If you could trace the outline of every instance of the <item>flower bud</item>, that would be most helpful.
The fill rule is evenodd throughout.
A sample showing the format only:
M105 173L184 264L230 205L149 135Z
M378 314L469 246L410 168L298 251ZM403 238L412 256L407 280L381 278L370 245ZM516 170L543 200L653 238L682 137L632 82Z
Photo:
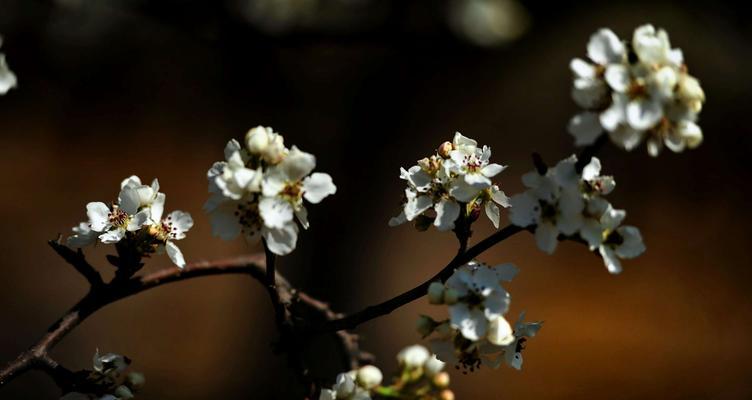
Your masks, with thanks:
M397 358L400 363L401 364L409 369L418 368L423 366L430 356L430 354L426 348L420 345L414 345L405 348L398 353Z
M455 397L452 391L448 389L444 389L439 395L439 399L442 400L453 400L456 398Z
M459 300L460 295L459 294L456 290L451 288L447 288L444 292L444 303L448 305L452 305L457 303Z
M434 304L442 304L444 295L444 286L441 282L435 281L437 282L432 282L429 286L428 291L428 295L429 303Z
M346 373L341 373L337 375L335 384L333 388L336 393L336 398L348 398L355 390L355 384L352 377Z
M453 146L451 142L446 141L440 145L437 150L438 155L442 157L443 158L449 158L450 153L453 149Z
M705 95L703 90L700 85L698 80L690 75L684 74L679 81L678 92L679 97L683 100L692 111L696 113L701 111L702 104L705 100Z
M433 377L432 381L433 385L437 387L438 388L446 388L449 386L450 382L450 377L448 373L446 372L440 372Z
M372 365L367 365L360 368L357 372L357 381L361 387L369 390L381 384L383 377L382 372L376 367Z
M417 331L422 337L426 337L432 333L437 324L433 319L425 315L420 315L417 321L416 325Z
M246 145L249 151L253 154L260 154L264 153L269 145L270 139L270 132L268 132L269 128L266 128L262 126L258 126L251 129L247 132L245 139Z

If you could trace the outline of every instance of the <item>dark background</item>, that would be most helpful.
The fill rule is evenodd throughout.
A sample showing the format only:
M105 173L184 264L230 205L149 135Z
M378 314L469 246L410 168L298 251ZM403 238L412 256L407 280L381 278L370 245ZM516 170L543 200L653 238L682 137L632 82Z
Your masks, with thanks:
M86 291L85 282L49 249L45 242L84 218L86 202L114 200L121 179L135 172L147 181L157 176L168 196L167 208L191 211L197 224L180 246L189 261L250 252L241 239L229 244L211 236L208 217L200 209L207 196L205 173L230 137L241 138L252 125L267 124L284 134L287 142L317 155L318 169L332 174L338 194L308 209L312 228L301 235L296 252L280 261L280 269L303 290L331 302L335 309L349 313L415 286L442 267L455 251L452 235L386 226L389 218L397 213L403 187L397 173L459 131L493 147L495 161L511 165L498 179L508 195L521 190L519 176L531 168L528 154L537 150L551 163L576 151L564 125L578 109L570 99L569 59L584 56L588 35L604 25L626 39L637 25L649 22L667 29L675 46L682 48L691 72L700 79L708 99L700 121L706 141L696 150L650 158L643 147L628 154L609 145L601 154L605 172L616 176L618 186L609 200L628 211L627 223L641 227L648 250L641 258L626 262L623 274L611 277L601 262L576 243L562 243L553 257L538 252L531 236L523 233L486 253L481 259L489 263L515 262L522 271L509 287L513 297L511 319L524 308L531 319L546 320L540 335L529 342L523 370L484 370L467 376L452 374L458 399L587 398L734 399L752 397L752 367L749 228L750 91L752 87L752 29L747 14L725 2L523 2L512 22L527 28L523 35L494 46L479 46L447 23L452 4L441 1L302 0L279 2L310 10L281 20L242 12L251 1L184 1L0 0L0 31L5 39L2 50L19 79L19 88L0 98L0 165L3 175L0 203L0 362L7 362L33 342ZM140 399L287 398L290 376L283 361L272 354L269 344L275 337L265 290L245 277L211 277L167 286L107 307L86 321L54 350L53 356L71 369L89 368L95 348L127 354L148 379ZM441 317L445 310L421 300L360 328L362 343L386 373L394 372L396 351L420 340L413 328L418 312ZM0 390L0 398L56 398L56 387L46 375L32 371ZM89 256L109 275L102 246ZM164 255L147 263L148 272L170 265ZM477 223L475 241L492 231L486 220Z

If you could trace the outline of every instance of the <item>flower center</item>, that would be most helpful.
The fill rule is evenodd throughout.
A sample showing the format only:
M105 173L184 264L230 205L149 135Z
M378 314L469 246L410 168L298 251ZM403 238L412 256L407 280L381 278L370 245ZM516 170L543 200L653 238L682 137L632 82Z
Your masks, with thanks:
M115 206L113 210L109 214L108 212L108 217L109 223L115 227L121 228L127 226L129 221L130 217L126 212L120 209Z
M295 204L299 202L303 194L302 181L297 181L295 182L287 182L284 187L279 194L282 198L293 204Z

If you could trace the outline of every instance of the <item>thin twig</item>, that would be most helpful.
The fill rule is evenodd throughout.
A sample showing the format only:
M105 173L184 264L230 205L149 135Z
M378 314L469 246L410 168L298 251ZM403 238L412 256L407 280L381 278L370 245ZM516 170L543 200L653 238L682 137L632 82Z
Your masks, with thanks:
M96 269L87 262L81 249L75 251L62 244L61 240L62 236L59 236L57 240L50 240L48 243L55 252L60 256L87 280L92 287L101 287L104 283L100 275L96 270Z

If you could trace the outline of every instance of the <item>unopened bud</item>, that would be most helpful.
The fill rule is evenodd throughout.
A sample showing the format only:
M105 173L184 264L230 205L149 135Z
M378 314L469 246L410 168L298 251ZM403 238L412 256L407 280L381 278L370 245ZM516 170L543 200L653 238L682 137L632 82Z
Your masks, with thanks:
M453 146L451 142L446 141L440 145L437 150L437 153L443 158L449 158L450 153L453 149Z
M260 154L264 152L267 148L269 144L270 138L266 128L262 126L258 126L249 130L246 135L245 139L247 148L253 154Z
M360 368L357 372L357 381L361 387L369 390L381 384L383 377L382 372L376 367L372 365L367 365Z
M455 397L452 391L448 389L444 389L439 395L439 399L442 400L453 400L456 398Z
M444 293L444 300L445 304L450 305L456 304L459 300L460 295L459 294L456 290L451 288L447 288Z
M440 282L436 281L431 283L428 289L428 295L429 303L434 304L442 304L444 300L443 299L445 290L444 285Z
M442 388L443 389L448 387L450 383L450 377L448 373L446 372L440 372L433 377L432 381L433 385L437 387L438 388Z
M431 161L429 158L425 157L424 158L417 161L418 166L419 166L425 171L430 171L431 167Z

